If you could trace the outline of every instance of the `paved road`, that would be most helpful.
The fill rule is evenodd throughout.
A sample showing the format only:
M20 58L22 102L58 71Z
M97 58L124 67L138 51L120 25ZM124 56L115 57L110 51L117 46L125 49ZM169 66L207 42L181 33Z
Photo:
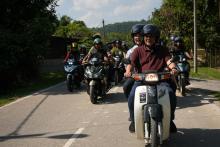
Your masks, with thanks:
M72 93L67 92L66 88L64 83L40 93L36 94L5 107L0 108L0 147L114 147L144 147L143 141L135 139L135 134L130 134L128 131L128 115L127 102L123 95L121 87L113 87L107 96L103 101L96 105L91 104L88 96L85 91L85 87ZM208 94L208 90L216 90L220 91L220 82L197 80L192 80L191 85L187 88L189 89L186 97L178 97L178 107L176 113L176 117L175 121L178 128L178 133L171 135L170 140L167 145L171 147L208 147L206 146L216 147L220 147L220 108L213 103L214 99Z

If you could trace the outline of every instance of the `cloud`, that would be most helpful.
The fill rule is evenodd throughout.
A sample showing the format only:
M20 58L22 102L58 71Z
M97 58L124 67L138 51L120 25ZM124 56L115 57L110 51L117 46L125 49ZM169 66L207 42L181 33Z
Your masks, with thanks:
M140 13L153 6L148 4L150 4L150 0L138 0L136 1L131 4L123 5L125 4L121 5L120 5L114 9L113 14L116 16L127 14L138 15L138 13Z
M111 3L112 0L72 0L74 9L77 10L83 10L85 9L90 10L94 10L104 7L110 3Z
M83 20L88 26L89 23L89 27L93 26L94 27L100 27L101 23L101 21L103 18L103 17L102 13L98 13L95 11L88 11L86 14L80 17L79 16L79 20Z
M58 7L59 6L64 4L64 0L58 0L57 3Z
M62 0L58 1L61 6L57 8L58 12L57 13L61 15L67 15L71 17L72 19L76 20L80 20L84 21L87 26L90 27L95 27L99 26L99 28L102 24L102 19L105 19L106 24L125 21L132 21L136 20L147 19L151 13L154 9L155 8L159 8L162 2L162 0Z

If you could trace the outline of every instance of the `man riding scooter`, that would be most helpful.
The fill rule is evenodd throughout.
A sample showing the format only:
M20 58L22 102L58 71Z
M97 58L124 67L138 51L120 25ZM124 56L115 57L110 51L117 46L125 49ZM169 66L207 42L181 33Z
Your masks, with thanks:
M170 69L173 74L177 74L178 72L175 63L171 62L171 57L169 53L168 49L160 46L157 46L156 44L160 37L160 31L157 26L150 24L143 26L144 44L140 46L135 49L131 56L131 64L128 65L125 75L127 77L131 77L131 73L133 68L137 67L141 73L142 72L149 70L155 70L160 71L167 67ZM130 114L131 122L130 127L129 125L129 130L131 133L135 132L134 115L134 99L136 87L140 86L141 84L139 81L135 82L128 98L128 105ZM170 87L174 87L172 91L168 94L170 94L171 110L171 119L170 126L171 124L170 131L172 132L176 132L177 130L175 125L173 121L174 119L174 114L176 106L176 105L175 84L172 84L172 82L169 82ZM136 66L140 63L141 67Z

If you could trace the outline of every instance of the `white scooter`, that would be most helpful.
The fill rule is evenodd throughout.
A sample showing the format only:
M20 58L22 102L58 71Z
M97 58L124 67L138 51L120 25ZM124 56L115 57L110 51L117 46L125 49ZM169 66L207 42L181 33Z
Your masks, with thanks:
M163 143L163 141L167 140L169 138L170 132L171 110L170 103L169 92L171 89L165 81L172 77L169 71L162 72L152 71L147 71L149 72L138 74L133 74L132 77L137 81L142 81L143 85L137 87L135 92L134 109L134 111L135 131L138 139L142 139L145 141L145 145L151 145L151 147L157 147Z

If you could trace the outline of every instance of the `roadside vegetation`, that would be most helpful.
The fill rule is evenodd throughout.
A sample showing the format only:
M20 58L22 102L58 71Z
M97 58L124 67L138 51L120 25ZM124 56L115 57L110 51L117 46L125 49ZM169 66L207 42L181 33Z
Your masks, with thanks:
M220 100L220 92L217 92L215 91L211 93L212 95L218 99L219 102Z
M211 80L220 80L220 69L211 68L207 67L198 67L198 72L196 73L194 73L193 68L191 69L190 76L194 78L208 79Z
M40 90L48 87L58 83L64 81L65 77L63 72L49 72L47 73L42 73L41 72L40 77L33 81L28 83L26 83L18 88L11 88L11 90L10 91L5 93L5 94L0 95L0 106L2 106L16 100L17 99L33 93Z

